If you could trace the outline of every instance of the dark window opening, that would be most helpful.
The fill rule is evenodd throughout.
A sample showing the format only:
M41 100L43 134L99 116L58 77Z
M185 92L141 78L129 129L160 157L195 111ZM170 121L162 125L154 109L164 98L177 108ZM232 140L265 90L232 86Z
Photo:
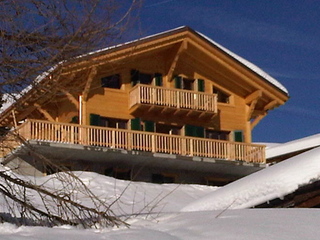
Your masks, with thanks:
M156 124L156 132L159 133L174 135L181 135L181 128L180 126L176 126L161 124Z
M194 81L196 80L192 79L187 79L183 78L183 82L182 82L183 84L182 89L189 90L194 90Z
M104 172L105 176L113 177L118 179L127 180L131 180L131 171L129 169L113 168L106 168Z
M217 94L217 101L223 103L230 103L230 95L218 89L214 88L213 89L213 93Z
M160 183L158 184L165 183L175 183L175 177L173 176L168 175L164 174L152 174L152 182L155 183Z
M141 84L146 84L148 85L152 84L153 79L153 75L152 74L140 73L139 79Z
M121 87L121 81L120 74L117 74L113 75L101 78L101 86L105 88L109 88L120 89Z
M230 132L226 131L220 131L210 130L206 130L205 133L205 137L207 138L221 140L229 140L229 136Z
M127 120L112 118L100 117L100 126L108 127L112 128L123 129L127 129Z

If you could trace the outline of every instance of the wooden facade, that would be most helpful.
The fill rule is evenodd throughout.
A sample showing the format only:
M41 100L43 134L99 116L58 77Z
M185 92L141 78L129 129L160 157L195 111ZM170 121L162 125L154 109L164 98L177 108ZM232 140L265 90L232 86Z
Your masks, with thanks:
M50 72L39 81L36 88L31 88L19 100L0 115L0 125L12 128L16 122L25 122L21 129L29 129L21 132L26 139L88 145L97 145L106 147L150 152L203 157L236 161L265 163L264 146L259 146L251 143L251 131L262 118L272 109L285 103L288 98L288 94L223 49L188 27L184 27L89 54L68 61ZM57 134L57 129L64 129L64 134Z

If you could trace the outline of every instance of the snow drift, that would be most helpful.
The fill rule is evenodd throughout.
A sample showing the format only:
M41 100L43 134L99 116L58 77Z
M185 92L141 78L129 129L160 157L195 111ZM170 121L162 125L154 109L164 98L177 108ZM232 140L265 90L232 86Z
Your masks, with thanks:
M314 149L282 162L250 175L239 180L231 183L185 206L182 210L187 212L192 211L216 210L223 209L240 209L252 207L270 200L282 197L297 190L299 187L320 179L320 148L316 148Z

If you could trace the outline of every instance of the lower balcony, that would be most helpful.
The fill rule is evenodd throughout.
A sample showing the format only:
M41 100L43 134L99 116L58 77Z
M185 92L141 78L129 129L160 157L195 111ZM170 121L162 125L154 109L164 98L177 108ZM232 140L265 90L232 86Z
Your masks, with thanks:
M210 162L214 159L248 162L249 163L265 163L265 146L261 145L241 143L217 140L191 137L173 135L129 130L90 126L35 120L28 120L15 130L21 139L68 144L75 144L87 146L96 146L116 149L120 149L144 152L171 154L193 157L201 157ZM3 144L7 139L3 138L2 141Z
M132 88L130 92L129 109L132 114L138 111L158 112L179 115L184 115L192 117L207 117L209 118L215 116L217 112L217 98L216 94L212 94L187 90L160 87L147 85L138 84Z

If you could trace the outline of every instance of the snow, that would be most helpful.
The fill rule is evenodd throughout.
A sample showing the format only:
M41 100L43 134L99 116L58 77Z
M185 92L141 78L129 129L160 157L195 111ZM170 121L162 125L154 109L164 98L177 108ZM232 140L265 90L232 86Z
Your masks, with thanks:
M242 209L252 207L270 200L283 197L288 194L293 192L299 188L299 187L320 179L320 148L317 148L291 158L287 160L271 166L258 172L254 173L227 185L208 195L185 206L181 211L202 211L224 209Z
M130 225L130 227L95 229L80 229L69 226L62 226L53 228L17 226L6 223L0 224L0 239L9 240L43 239L48 240L63 239L78 240L93 239L136 240L140 239L167 240L204 240L208 239L225 240L229 239L248 240L269 240L278 239L285 240L318 239L320 232L318 225L320 218L320 210L316 209L244 209L266 201L283 196L296 190L298 187L320 179L320 147L309 151L260 171L220 188L200 185L156 184L140 182L130 182L116 179L89 172L74 172L94 193L99 194L99 198L112 202L119 196L120 200L111 207L118 215L122 215ZM59 183L47 177L37 178L37 182L41 184L45 183L57 187ZM83 203L87 199L81 199Z
M206 39L214 45L232 57L247 67L260 76L273 85L287 94L288 94L288 90L278 81L274 78L272 77L260 68L254 64L236 54L206 36L201 33L198 32L199 35Z
M287 142L282 144L271 146L270 147L266 149L266 157L267 159L286 154L303 150L320 146L320 134L317 134L303 138Z

